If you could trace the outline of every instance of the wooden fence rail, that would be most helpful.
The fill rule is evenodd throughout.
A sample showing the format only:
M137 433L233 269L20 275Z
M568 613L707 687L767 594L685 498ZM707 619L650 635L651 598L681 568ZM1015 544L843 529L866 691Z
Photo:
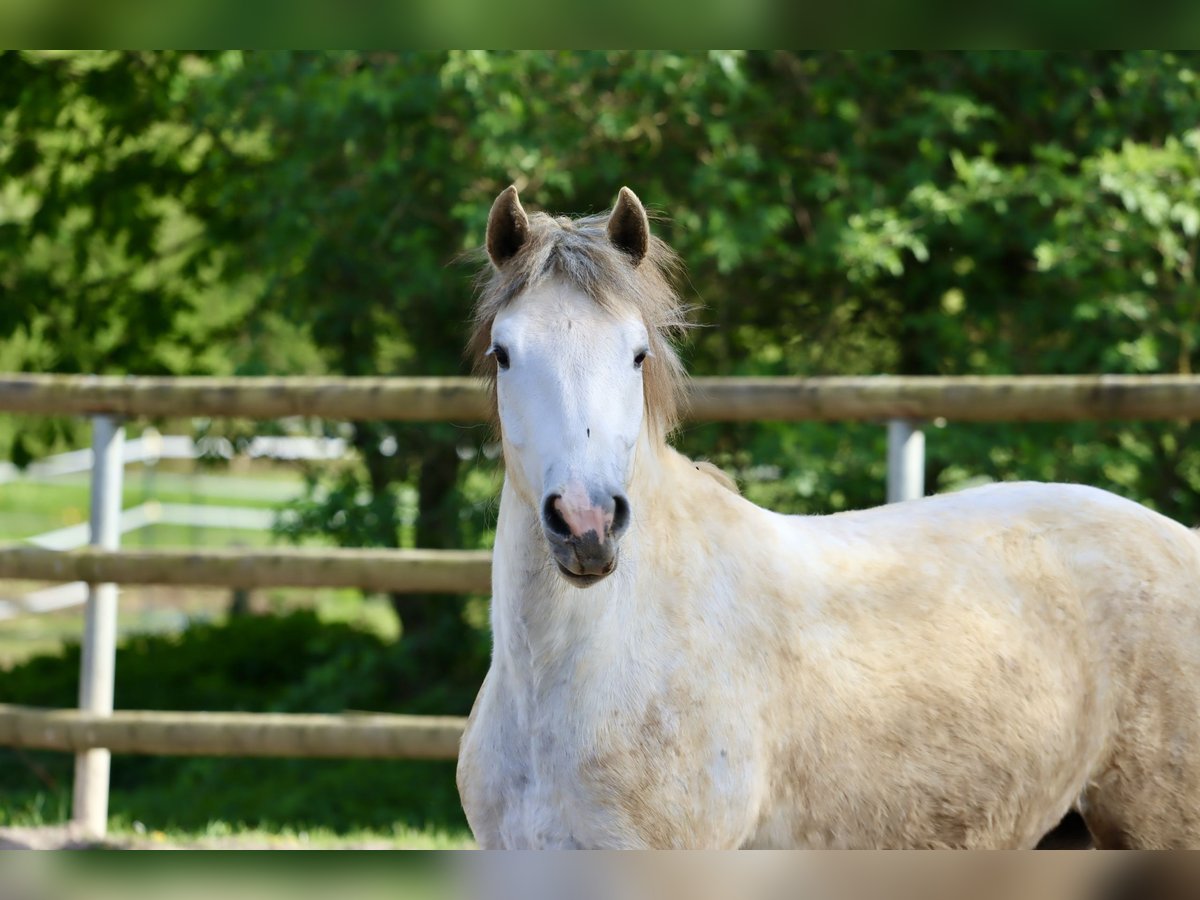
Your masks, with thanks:
M693 421L877 421L901 419L985 422L1200 419L1200 376L1145 375L1141 376L1088 375L1084 376L1050 376L735 378L695 378L690 383L689 418ZM488 417L487 393L479 381L468 378L189 378L0 374L0 412L165 417L191 416L265 418L308 416L340 420L378 420L480 422Z
M92 547L66 552L21 546L0 546L0 578L46 581L86 581L91 583L205 585L245 588L272 587L355 587L370 591L420 593L490 593L491 555L489 551L422 550L276 549L265 551L231 550L103 550Z
M115 753L164 755L365 758L455 760L466 719L458 717L369 714L305 714L149 711L118 710L104 716L68 709L43 709L0 704L0 746L75 752L103 747Z

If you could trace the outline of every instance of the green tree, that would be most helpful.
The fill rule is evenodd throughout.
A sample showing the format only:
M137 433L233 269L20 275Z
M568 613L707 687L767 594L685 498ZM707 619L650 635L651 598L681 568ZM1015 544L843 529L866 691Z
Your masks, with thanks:
M216 249L201 226L187 211L197 156L188 129L176 126L174 106L187 83L188 57L178 53L35 54L11 51L0 54L0 199L0 359L6 368L32 371L171 374L220 370L220 347L240 310L225 297L211 262ZM21 463L74 433L67 420L28 419L9 437L9 454Z
M225 277L254 285L254 302L245 326L253 332L270 333L273 320L300 323L303 339L315 347L325 370L347 375L456 374L462 372L462 334L469 307L469 272L449 265L465 247L458 203L475 175L470 168L453 164L463 111L440 89L441 56L428 54L258 53L223 55L190 94L196 127L212 144L197 175L205 201L196 211L211 239L225 248ZM462 520L460 449L483 438L448 425L414 426L391 422L360 422L346 426L358 463L311 476L312 492L287 521L284 531L297 536L317 532L350 546L454 548L481 542L483 528ZM486 657L486 644L464 621L461 605L436 596L394 594L391 600L404 626L406 651L413 661L413 687L423 686L430 671L448 676L465 665L465 683L474 684ZM244 358L241 372L269 369L253 351Z

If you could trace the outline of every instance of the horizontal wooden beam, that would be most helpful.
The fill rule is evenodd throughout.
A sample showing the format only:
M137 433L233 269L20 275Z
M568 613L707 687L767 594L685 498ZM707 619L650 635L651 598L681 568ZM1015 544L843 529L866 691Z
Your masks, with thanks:
M689 418L694 421L880 421L896 418L974 422L1200 419L1200 376L1148 375L1087 375L1083 376L852 377L774 378L695 378L690 383ZM83 415L104 413L126 416L173 417L188 416L266 418L308 416L339 420L375 420L481 422L489 416L486 392L480 381L466 378L171 378L67 375L0 374L0 412Z
M68 709L42 709L0 704L0 746L73 752L102 747L118 754L322 758L367 758L455 760L466 720L460 717L369 714L272 714L213 712L139 711L118 710L107 717Z
M0 411L43 414L110 414L131 417L234 417L268 419L302 416L339 420L382 420L480 422L488 416L487 395L480 381L470 378L382 378L254 377L230 378L0 374Z
M355 587L370 591L416 593L490 593L491 553L486 551L425 550L279 549L265 551L231 550L129 550L107 551L89 547L67 553L23 546L0 546L0 578L46 581L86 581L92 583L206 585L246 588L271 587Z
M1200 376L1105 376L1041 376L913 377L887 376L808 378L700 378L692 381L690 415L694 421L882 421L892 419L932 420L940 418L958 422L1000 422L1200 419Z

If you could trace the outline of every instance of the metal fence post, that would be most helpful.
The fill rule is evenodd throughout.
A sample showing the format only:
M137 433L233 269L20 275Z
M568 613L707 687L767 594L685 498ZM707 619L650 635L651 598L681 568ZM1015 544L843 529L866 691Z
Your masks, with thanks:
M920 498L924 492L925 436L916 422L901 419L894 419L888 421L887 503Z
M89 585L82 650L79 698L79 710L101 715L111 714L113 710L117 608L117 585L110 583ZM103 549L118 549L122 500L124 427L116 416L98 415L93 418L93 462L91 476L90 521L90 544ZM103 838L107 828L109 776L111 755L109 749L97 748L78 753L76 759L73 801L73 820L89 838Z

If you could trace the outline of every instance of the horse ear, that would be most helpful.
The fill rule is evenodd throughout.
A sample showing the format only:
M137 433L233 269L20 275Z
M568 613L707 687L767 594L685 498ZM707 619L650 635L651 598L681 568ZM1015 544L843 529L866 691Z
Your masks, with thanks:
M627 187L622 187L608 222L607 233L611 243L629 256L636 267L646 255L650 240L649 220L641 202L634 192Z
M516 254L528 239L530 227L528 218L520 203L515 186L509 185L494 201L489 214L486 236L486 248L493 265L499 268Z

